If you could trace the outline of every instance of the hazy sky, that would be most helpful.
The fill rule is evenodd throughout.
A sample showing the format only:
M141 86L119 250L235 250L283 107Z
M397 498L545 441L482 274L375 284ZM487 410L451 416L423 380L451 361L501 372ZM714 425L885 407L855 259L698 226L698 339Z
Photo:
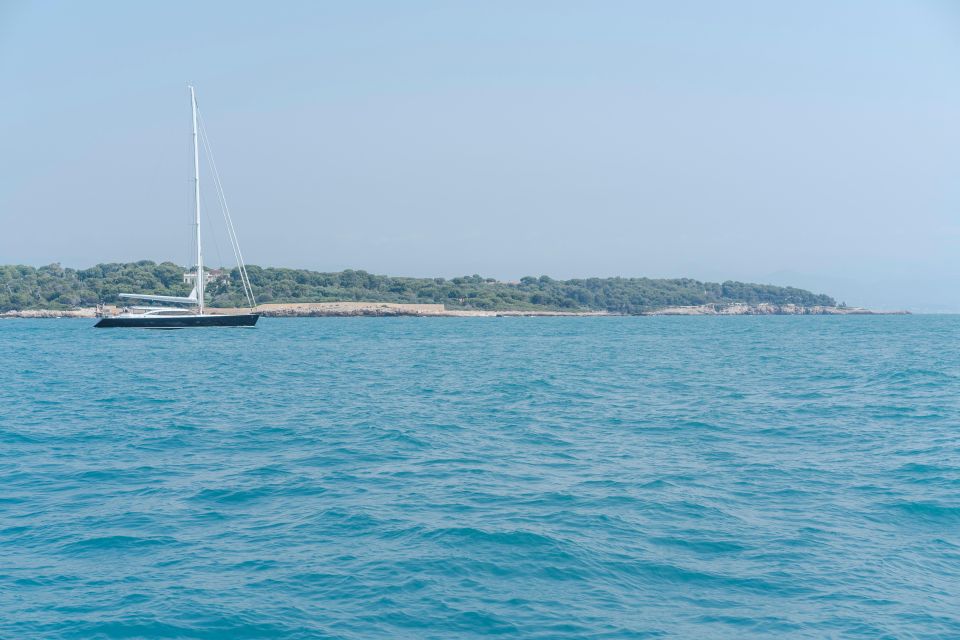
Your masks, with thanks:
M0 263L80 265L147 258L189 263L191 190L190 121L187 81L195 83L245 255L251 263L330 270L353 268L398 275L449 276L475 273L505 279L545 273L561 278L611 275L748 280L809 287L858 305L960 311L960 4L949 0L577 2L6 2L0 4ZM229 247L220 223L207 231L210 261L229 263Z

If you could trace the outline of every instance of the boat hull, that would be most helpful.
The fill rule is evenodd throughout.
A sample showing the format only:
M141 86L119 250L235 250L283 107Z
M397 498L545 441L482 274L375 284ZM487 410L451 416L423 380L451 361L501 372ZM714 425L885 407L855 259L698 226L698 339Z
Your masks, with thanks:
M254 313L252 314L220 315L186 315L180 316L128 317L124 316L104 317L97 322L94 328L137 328L160 329L175 329L201 327L251 327L255 326L261 314Z

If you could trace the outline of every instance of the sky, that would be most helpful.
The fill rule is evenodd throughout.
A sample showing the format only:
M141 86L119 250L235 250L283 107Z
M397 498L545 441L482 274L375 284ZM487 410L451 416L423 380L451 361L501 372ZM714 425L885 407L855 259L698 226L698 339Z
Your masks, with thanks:
M875 0L603 2L24 2L0 0L0 263L86 265L144 259L191 263L192 167L188 83L194 84L245 257L249 263L333 271L350 268L394 275L450 277L474 273L511 281L526 275L689 277L713 281L733 279L810 288L857 306L960 313L960 3L944 0ZM204 237L208 262L230 264L232 255L212 190L204 189Z

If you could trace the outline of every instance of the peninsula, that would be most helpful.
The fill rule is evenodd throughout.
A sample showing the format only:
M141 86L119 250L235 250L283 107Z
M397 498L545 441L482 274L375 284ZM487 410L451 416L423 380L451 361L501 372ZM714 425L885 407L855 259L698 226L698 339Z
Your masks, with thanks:
M556 280L547 276L525 277L512 283L474 275L449 279L393 277L352 270L330 273L281 268L264 268L251 265L247 268L260 313L269 316L389 315L468 316L509 315L678 315L859 314L872 312L839 304L831 297L796 288L738 282L710 283L691 279L603 278ZM171 263L141 262L100 264L86 269L73 269L54 264L38 268L20 265L0 266L0 315L7 317L82 317L95 315L97 307L110 314L117 305L119 291L144 292L175 296L188 295L195 277L187 268ZM243 293L238 270L210 269L206 272L209 311L243 307Z

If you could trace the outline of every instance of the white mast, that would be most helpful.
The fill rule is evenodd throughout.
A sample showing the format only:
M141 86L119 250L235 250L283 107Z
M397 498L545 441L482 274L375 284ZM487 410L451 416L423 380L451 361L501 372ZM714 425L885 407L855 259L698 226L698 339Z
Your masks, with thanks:
M200 221L200 188L199 165L199 150L197 124L197 106L194 87L189 85L191 96L194 152L195 181L195 226L197 246L197 263L196 290L200 314L204 313L204 297L205 283L203 267Z

